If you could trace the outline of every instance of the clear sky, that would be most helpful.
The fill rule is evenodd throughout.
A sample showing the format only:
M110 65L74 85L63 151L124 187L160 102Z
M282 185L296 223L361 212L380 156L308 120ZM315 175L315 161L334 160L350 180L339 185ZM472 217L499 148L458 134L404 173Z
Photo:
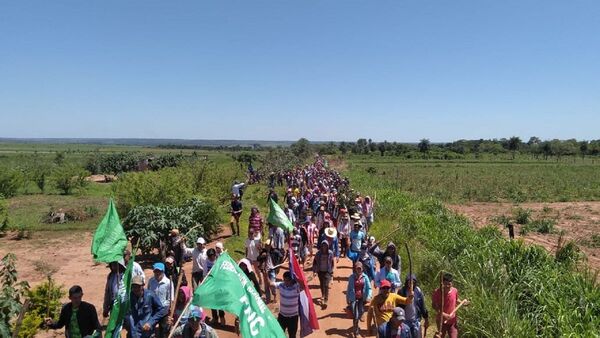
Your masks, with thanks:
M457 0L369 1L298 0L182 1L97 0L0 1L0 137L99 137L293 140L303 137L313 140L355 140L362 137L380 141L417 141L423 137L435 141L519 136L525 140L534 135L546 139L555 138L600 139L600 1Z

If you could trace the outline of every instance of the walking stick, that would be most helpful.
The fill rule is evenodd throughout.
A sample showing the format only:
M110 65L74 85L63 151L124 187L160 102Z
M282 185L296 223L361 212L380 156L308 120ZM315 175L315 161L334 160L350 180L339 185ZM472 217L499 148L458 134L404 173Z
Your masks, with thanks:
M182 310L182 315L179 316L177 320L171 328L170 332L169 333L168 338L171 338L180 321L183 316L183 312L184 314L188 309L192 303L193 297L188 301L188 302L185 307L183 311Z
M440 296L441 304L440 313L440 317L438 329L438 332L436 332L436 336L440 333L442 332L443 318L444 301L443 286L443 271L440 271Z
M463 306L466 302L466 300L462 300L456 308L450 313L450 317L453 317L456 313L459 308ZM445 324L447 323L449 319L448 319L444 321L444 325Z
M30 299L26 299L24 303L18 316L13 333L12 338L14 338L18 337L18 335L24 316L25 313L28 309L31 304Z

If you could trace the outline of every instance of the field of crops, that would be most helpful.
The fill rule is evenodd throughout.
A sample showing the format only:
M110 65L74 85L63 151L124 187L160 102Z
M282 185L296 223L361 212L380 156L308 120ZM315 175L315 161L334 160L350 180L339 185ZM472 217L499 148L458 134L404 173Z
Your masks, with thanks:
M577 258L568 254L552 256L539 246L529 246L520 241L508 242L496 227L487 227L477 231L473 229L467 219L451 212L438 199L412 196L400 191L401 186L394 173L384 176L383 171L389 171L392 166L387 164L377 166L378 174L367 173L364 167L367 163L350 163L348 173L353 187L366 194L377 195L377 213L374 234L379 238L398 225L402 229L390 239L399 244L408 242L413 251L415 270L427 295L437 286L439 271L449 271L455 275L455 283L463 296L471 300L472 305L461 314L462 337L557 337L561 336L592 337L597 336L600 325L600 290L595 281L596 276L584 266L577 264ZM487 173L488 180L494 180L495 172L489 171L490 164L474 170L469 167L427 167L422 164L413 164L402 167L404 174L419 172L421 168L430 175L437 174L435 179L427 182L441 182L442 172L464 173L470 172ZM443 191L449 188L448 184L442 183L435 191ZM501 172L509 173L508 167L500 166ZM425 189L418 189L417 193L426 195Z
M348 169L383 179L394 188L423 197L432 197L448 203L458 203L475 201L484 202L518 202L537 201L541 202L590 201L600 200L600 160L588 160L584 162L579 158L560 162L546 161L523 161L519 162L505 161L497 162L475 161L411 161L365 156L348 161Z

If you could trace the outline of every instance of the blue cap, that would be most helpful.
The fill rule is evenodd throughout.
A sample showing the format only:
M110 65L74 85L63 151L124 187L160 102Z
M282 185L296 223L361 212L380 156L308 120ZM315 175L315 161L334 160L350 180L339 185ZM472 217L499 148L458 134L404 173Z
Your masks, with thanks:
M153 270L159 270L163 272L165 271L165 265L162 263L158 262L153 265Z

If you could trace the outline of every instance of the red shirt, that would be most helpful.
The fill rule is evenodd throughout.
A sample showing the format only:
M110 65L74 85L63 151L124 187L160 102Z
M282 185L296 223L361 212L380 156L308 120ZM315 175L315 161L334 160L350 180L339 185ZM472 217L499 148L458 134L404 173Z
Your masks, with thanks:
M364 283L365 283L362 273L359 278L355 278L354 285L355 300L361 300L364 288Z
M458 298L458 291L456 288L452 287L449 292L445 294L443 306L443 313L449 314L453 312L456 307ZM434 291L432 298L432 304L434 308L439 308L441 304L441 299L440 290L439 288ZM456 314L445 324L448 325L452 325L456 323ZM441 313L435 318L439 324Z

